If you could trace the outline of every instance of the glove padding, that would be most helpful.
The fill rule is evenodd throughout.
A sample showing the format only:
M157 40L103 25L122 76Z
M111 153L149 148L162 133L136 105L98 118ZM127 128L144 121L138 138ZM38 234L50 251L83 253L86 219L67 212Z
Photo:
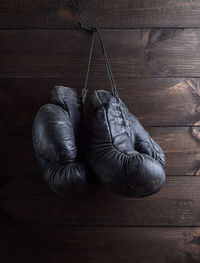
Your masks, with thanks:
M81 152L82 144L80 138L84 137L82 123L83 119L82 108L82 103L75 90L65 87L59 86L54 88L52 95L52 102L55 104L47 104L41 107L34 120L32 138L36 157L42 170L43 176L47 184L57 193L63 196L80 196L88 192L88 177L89 175L88 168L83 164L84 160L80 157L82 156Z
M144 197L152 194L156 192L161 188L165 181L165 173L162 166L165 164L165 156L162 150L158 145L148 134L135 116L130 113L124 103L106 91L100 90L92 92L93 93L89 100L90 114L88 117L88 126L89 130L88 143L88 158L90 165L95 172L101 182L110 188L114 192L121 195L132 197Z

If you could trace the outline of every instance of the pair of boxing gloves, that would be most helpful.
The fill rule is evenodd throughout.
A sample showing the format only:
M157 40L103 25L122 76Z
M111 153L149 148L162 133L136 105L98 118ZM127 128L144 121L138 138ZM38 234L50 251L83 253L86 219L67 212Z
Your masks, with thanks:
M165 162L165 156L162 150L159 146L148 134L135 116L130 113L122 100L111 93L103 90L92 91L88 98L88 105L87 110L75 90L69 87L57 86L52 91L52 102L41 107L35 118L33 126L33 143L36 156L44 178L47 184L57 193L66 197L87 195L93 185L91 184L92 178L97 178L99 182L109 188L112 192L129 197L144 197L152 194L156 192L161 188L165 181L165 173L163 169Z

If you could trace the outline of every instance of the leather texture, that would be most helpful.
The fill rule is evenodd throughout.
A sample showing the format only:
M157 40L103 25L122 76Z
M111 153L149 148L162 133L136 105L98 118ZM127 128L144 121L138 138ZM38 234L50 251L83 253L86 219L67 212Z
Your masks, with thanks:
M156 192L161 188L165 181L165 173L162 166L165 164L165 155L160 147L148 134L135 116L130 113L124 103L106 91L99 90L93 92L88 101L89 106L88 127L88 157L90 165L102 183L110 188L114 192L121 195L131 197L144 197L152 194Z
M84 155L81 151L84 147L83 142L84 144L83 114L82 101L74 89L57 85L52 92L52 104L47 104L41 107L35 118L33 126L32 135L33 143L36 156L40 167L41 167L44 178L48 185L57 193L63 196L81 196L87 193L88 189L89 170L85 164Z

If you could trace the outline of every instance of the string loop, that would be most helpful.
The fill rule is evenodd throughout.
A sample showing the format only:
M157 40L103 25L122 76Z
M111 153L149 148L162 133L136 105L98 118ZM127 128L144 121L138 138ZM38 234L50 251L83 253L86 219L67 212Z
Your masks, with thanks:
M103 41L101 34L99 29L95 27L96 28L89 27L82 24L84 23L79 22L78 25L79 28L85 30L89 32L92 32L92 37L90 51L88 62L88 66L86 74L85 82L84 87L82 91L82 100L84 104L86 96L88 90L87 89L88 78L91 65L91 62L94 44L95 37L95 33L97 32L101 47L102 52L104 57L104 59L106 66L108 76L110 85L112 92L113 96L115 96L118 100L118 94L116 85L113 74L112 73L111 67L109 62L108 59Z

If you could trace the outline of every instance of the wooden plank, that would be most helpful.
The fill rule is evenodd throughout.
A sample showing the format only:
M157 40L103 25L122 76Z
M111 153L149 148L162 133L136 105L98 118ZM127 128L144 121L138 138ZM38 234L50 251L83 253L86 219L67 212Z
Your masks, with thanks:
M200 54L198 44L200 40L200 29L157 29L152 30L148 29L144 30L140 29L110 30L102 30L103 36L113 71L117 81L119 77L200 77ZM86 70L91 36L86 32L78 30L0 30L0 78L6 78L71 78L84 77ZM96 45L91 75L100 77L105 76L105 67L102 55L98 45Z
M156 78L119 78L117 84L120 96L127 105L130 111L138 117L145 126L190 126L195 124L200 119L199 115L200 109L200 89L199 87L200 79ZM0 79L0 97L1 101L0 108L1 127L5 127L18 126L29 127L32 125L35 114L42 105L50 102L50 90L56 85L70 86L76 88L79 93L80 94L84 84L84 78L69 78L65 79ZM93 78L90 78L88 86L89 90L98 89L110 89L106 78Z
M60 227L54 228L33 228L21 227L19 228L7 228L1 229L1 240L0 253L2 262L31 262L72 262L76 263L81 262L111 263L132 262L164 263L169 262L180 262L191 263L199 262L200 252L199 248L200 228L133 228L96 228L92 227L76 228L64 228Z
M164 151L166 155L167 159L167 163L165 168L167 175L195 175L199 173L199 167L200 146L199 141L192 134L192 127L148 127L146 128L152 137L160 144ZM0 133L1 143L0 152L1 176L17 175L15 176L31 175L38 176L40 173L37 167L37 164L34 156L31 138L31 130L24 128L25 129L19 128L7 128L3 129L0 129ZM198 130L198 135L200 132Z
M118 1L112 0L108 1L104 0L86 1L45 0L41 2L40 0L29 1L23 0L19 1L15 0L5 1L7 0L1 0L0 5L0 28L72 28L80 20L85 22L90 25L97 25L106 28L122 28L145 27L195 27L200 26L199 18L200 16L200 5L198 0L190 0L189 2L186 0L169 0L165 1L159 0L153 0L149 1L145 0L130 0Z
M200 185L200 177L188 177L184 176L176 177L168 177L165 185L159 193L146 198L136 199L126 198L113 194L103 187L99 187L94 193L87 197L80 200L72 199L64 199L55 194L43 181L42 177L37 177L28 176L24 177L0 177L0 190L1 194L0 217L0 222L1 226L19 226L23 225L30 226L76 226L80 225L85 226L175 226L200 226L200 197L199 193ZM90 185L94 188L98 185Z

